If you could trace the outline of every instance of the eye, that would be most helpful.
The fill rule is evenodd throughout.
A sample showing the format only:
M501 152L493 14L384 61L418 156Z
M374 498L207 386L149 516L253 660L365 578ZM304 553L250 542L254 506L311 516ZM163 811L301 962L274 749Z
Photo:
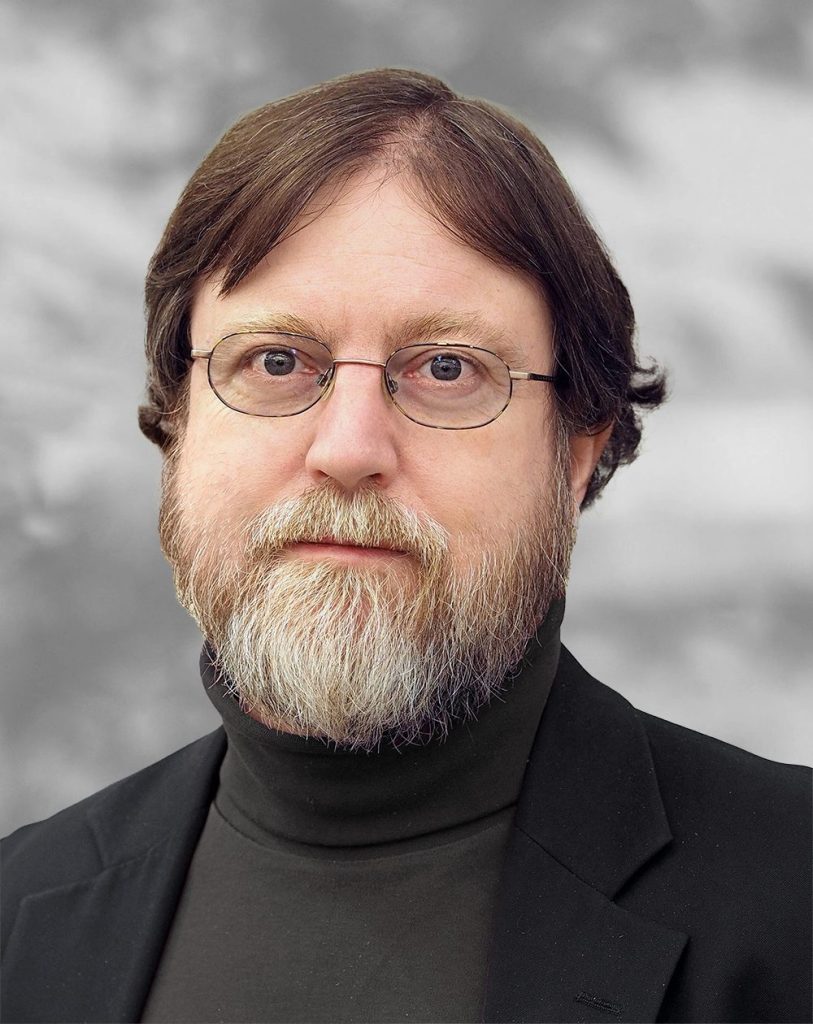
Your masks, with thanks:
M510 381L505 364L494 353L468 345L421 343L398 349L389 359L387 387L391 395L397 393L402 402L453 402L459 404L465 401L483 398L490 394L501 395L508 389L510 394Z
M266 377L289 377L293 375L299 376L310 373L320 372L308 354L293 348L274 347L266 348L255 349L245 355L243 365L252 374Z
M388 381L388 387L393 394L396 389L403 394L403 388L426 394L443 394L459 396L475 393L488 379L490 367L471 347L442 346L435 344L407 346L393 354L390 361L389 372L395 384L401 386L394 388Z
M292 373L296 365L296 355L292 351L281 349L270 350L262 354L262 367L269 374L275 376L282 376Z
M459 356L448 354L436 355L431 361L430 368L432 376L437 379L443 381L447 381L457 379L463 371L463 363Z
M404 372L414 380L416 384L430 385L452 384L470 386L482 375L484 367L480 361L470 353L452 349L442 351L425 351L414 358L411 364L406 367Z

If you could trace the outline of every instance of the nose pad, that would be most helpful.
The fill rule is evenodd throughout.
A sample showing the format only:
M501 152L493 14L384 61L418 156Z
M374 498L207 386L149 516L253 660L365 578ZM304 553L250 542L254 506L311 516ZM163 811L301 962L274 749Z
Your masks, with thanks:
M334 363L316 378L316 386L323 390L319 397L319 400L327 398L332 392L334 388L336 379L336 364ZM382 389L386 397L391 401L399 388L399 384L383 367L381 377Z

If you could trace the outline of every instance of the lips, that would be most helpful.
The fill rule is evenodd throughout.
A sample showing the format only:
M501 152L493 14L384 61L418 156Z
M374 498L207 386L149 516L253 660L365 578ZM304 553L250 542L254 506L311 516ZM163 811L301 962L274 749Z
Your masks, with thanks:
M385 542L370 544L359 544L353 541L336 538L328 536L313 540L303 540L298 543L311 543L315 544L326 545L350 547L369 550L390 550L399 553L403 553L402 549L399 549Z

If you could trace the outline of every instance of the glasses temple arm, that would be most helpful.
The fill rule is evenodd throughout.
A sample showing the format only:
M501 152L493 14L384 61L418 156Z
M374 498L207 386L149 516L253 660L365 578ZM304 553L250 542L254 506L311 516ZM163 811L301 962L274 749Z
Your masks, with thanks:
M521 371L509 370L510 379L523 380L539 381L546 382L555 382L555 376Z

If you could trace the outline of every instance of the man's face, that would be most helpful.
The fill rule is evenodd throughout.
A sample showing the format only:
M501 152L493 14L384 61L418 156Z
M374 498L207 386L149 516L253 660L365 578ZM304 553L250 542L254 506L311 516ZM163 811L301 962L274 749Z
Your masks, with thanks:
M407 419L383 393L380 366L339 364L330 396L300 414L276 419L245 415L225 406L208 386L206 360L196 360L191 371L188 421L179 451L168 462L162 511L162 543L176 571L182 600L198 620L242 696L258 715L278 726L368 746L388 730L410 731L405 709L386 709L385 720L372 725L376 707L386 708L387 675L415 675L415 660L429 667L421 690L442 689L443 662L457 658L445 695L477 682L459 676L499 673L501 678L476 684L497 687L506 669L516 661L566 574L575 511L593 455L573 461L557 440L551 385L517 381L509 407L494 422L473 430L436 430ZM514 369L553 372L551 325L547 307L532 283L455 240L403 190L398 180L372 173L356 177L328 207L308 217L231 294L220 296L217 281L204 282L192 307L192 347L208 350L219 338L260 321L272 328L296 318L304 332L328 344L334 357L385 361L396 346L427 339L403 335L408 324L434 315L461 320L453 340L494 350ZM324 684L326 702L355 674L332 719L314 711L296 689ZM400 699L425 717L443 717L427 691L417 711L415 678ZM359 692L369 674L382 676L361 711ZM378 645L386 651L378 660L359 649Z

